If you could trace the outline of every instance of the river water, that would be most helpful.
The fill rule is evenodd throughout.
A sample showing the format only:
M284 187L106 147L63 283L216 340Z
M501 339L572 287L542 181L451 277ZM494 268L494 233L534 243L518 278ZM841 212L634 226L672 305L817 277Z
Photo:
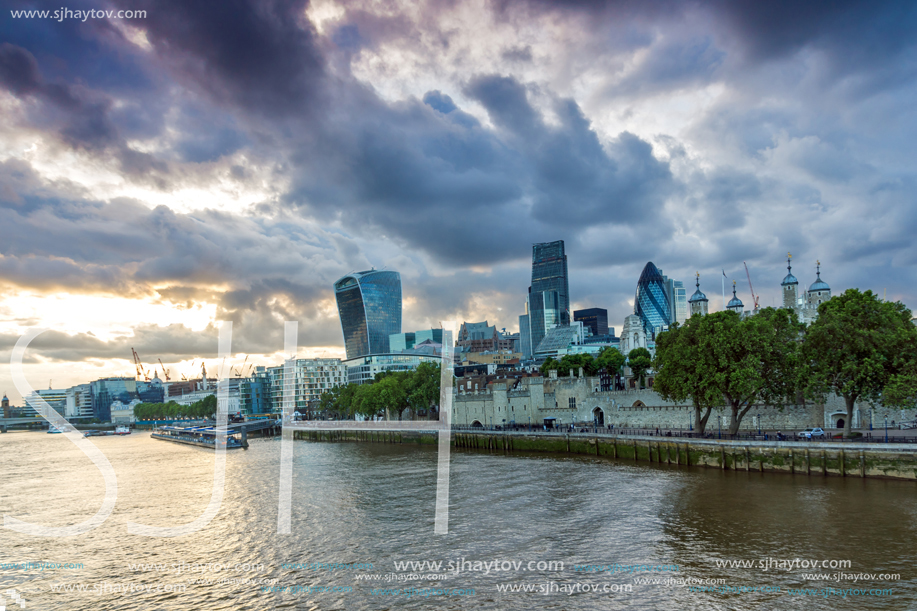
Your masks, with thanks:
M280 440L254 438L249 449L228 452L226 493L219 514L200 532L176 538L153 538L127 534L127 521L169 527L194 521L208 505L215 456L209 451L153 439L146 432L129 436L92 438L113 464L119 481L115 512L98 529L72 538L43 538L0 529L0 594L12 610L10 589L25 601L25 609L80 611L84 610L451 609L473 610L538 609L577 610L610 609L916 609L917 484L910 482L831 478L737 472L557 455L529 455L456 451L452 452L449 533L434 536L437 449L425 446L294 442L292 535L277 535ZM30 432L0 434L0 513L52 527L78 523L95 514L105 491L101 474L64 436ZM442 562L440 570L396 568L395 562ZM802 561L827 561L826 568L802 568ZM751 562L750 568L717 565L736 561ZM837 574L871 576L837 579Z

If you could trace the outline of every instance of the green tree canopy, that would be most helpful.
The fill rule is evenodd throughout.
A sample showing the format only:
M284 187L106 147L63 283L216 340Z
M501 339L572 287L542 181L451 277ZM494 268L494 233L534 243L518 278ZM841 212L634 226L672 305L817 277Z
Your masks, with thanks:
M631 350L628 355L627 360L627 364L631 369L634 375L639 381L639 386L643 386L645 382L645 374L649 371L652 366L652 356L648 349L642 347L638 347Z
M626 357L617 348L612 346L602 351L595 361L595 367L597 372L606 371L612 375L619 372L626 362Z
M807 330L803 351L806 365L804 379L809 397L822 398L830 391L844 398L847 412L844 435L849 437L855 404L859 400L899 407L914 407L917 372L917 328L911 322L911 312L901 302L884 302L870 291L861 292L856 289L849 289L842 294L820 304L817 319Z
M729 434L735 434L748 411L756 404L780 406L795 399L799 362L799 339L803 328L792 310L765 308L755 315L743 318L734 312L724 311L693 319L683 326L663 333L657 339L657 375L654 388L664 396L677 400L691 399L695 407L695 419L699 432L703 432L710 408L715 405L725 405L730 411Z
M694 409L694 427L698 434L703 435L713 406L722 405L722 397L711 384L705 384L703 356L701 342L705 317L692 317L686 324L662 333L657 337L654 367L656 374L653 388L664 399L676 402L684 402L690 400Z

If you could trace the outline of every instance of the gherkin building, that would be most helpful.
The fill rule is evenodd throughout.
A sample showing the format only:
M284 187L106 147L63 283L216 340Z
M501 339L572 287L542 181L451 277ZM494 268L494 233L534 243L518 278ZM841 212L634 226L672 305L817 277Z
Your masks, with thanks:
M665 279L660 271L652 262L648 262L642 272L638 282L635 299L635 313L641 318L644 328L648 334L655 334L671 324L669 300L665 288Z

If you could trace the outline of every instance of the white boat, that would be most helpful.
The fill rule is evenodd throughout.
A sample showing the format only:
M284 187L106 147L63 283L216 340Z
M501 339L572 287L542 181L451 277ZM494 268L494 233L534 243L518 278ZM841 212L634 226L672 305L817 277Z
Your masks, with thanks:
M125 426L117 426L115 429L114 434L117 435L127 435L131 434L131 431L129 427Z
M53 425L49 425L49 428L47 432L49 434L59 434L64 432L57 428Z

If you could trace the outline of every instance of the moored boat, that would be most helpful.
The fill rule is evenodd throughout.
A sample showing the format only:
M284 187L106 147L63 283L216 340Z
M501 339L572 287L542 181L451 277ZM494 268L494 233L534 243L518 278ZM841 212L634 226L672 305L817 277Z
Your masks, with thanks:
M117 426L114 431L115 436L116 435L127 435L131 434L131 431L129 427L125 426L121 425L123 426Z
M217 429L213 427L187 427L161 426L151 433L152 438L212 449L216 449L217 435ZM242 441L233 436L239 432L230 428L226 433L226 449L234 449L243 447Z

